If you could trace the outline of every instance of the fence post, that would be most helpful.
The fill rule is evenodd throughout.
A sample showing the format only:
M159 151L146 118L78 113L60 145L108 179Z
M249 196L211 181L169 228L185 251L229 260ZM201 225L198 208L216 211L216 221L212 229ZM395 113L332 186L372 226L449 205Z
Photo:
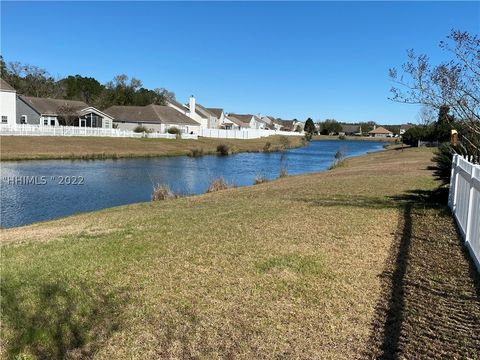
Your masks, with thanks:
M473 223L473 211L474 211L473 207L474 185L473 181L476 176L477 170L478 169L474 166L471 167L469 182L468 205L465 236L465 242L469 244L471 235Z
M455 185L455 180L457 164L458 154L454 154L452 160L452 164L450 181L449 192L448 204L451 210L452 209L453 210L454 201Z

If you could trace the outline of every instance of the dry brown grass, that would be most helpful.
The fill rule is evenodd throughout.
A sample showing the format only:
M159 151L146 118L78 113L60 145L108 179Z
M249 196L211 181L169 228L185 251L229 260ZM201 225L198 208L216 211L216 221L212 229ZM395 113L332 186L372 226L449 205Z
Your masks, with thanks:
M228 184L224 179L223 177L219 177L221 178L214 179L211 181L207 190L207 193L210 193L218 191L225 190L234 186Z
M68 137L2 136L0 143L0 150L1 160L56 159L92 159L111 158L189 155L193 148L204 154L216 154L218 145L225 144L231 150L235 152L258 152L263 151L267 142L271 143L275 147L280 147L281 136L273 136L266 138L243 140L200 138L193 140L150 139L86 137ZM292 137L289 147L297 147L302 146L302 137Z
M72 316L83 321L81 330L90 336L66 353L93 350L94 357L99 359L156 358L301 358L348 359L361 357L369 346L379 302L385 295L381 277L395 244L398 227L403 218L403 203L397 198L412 189L433 189L435 184L427 167L432 153L423 149L410 149L402 152L393 150L347 160L346 166L320 174L287 177L255 187L240 188L170 201L131 205L3 231L2 285L15 291L17 311L6 317L3 336L7 343L3 351L12 351L9 345L18 333L12 316L24 309L41 311L41 290L53 282L69 290ZM115 308L114 314L95 308L91 300L80 294L92 294L91 299L107 297L106 308ZM94 312L105 314L101 318L102 329L109 329L114 318L115 330L98 332L98 323L90 324L88 314ZM34 345L26 345L20 350L28 354L37 351Z
M162 184L158 184L154 186L152 196L152 201L161 201L175 198L178 196L177 195L173 193L168 185Z

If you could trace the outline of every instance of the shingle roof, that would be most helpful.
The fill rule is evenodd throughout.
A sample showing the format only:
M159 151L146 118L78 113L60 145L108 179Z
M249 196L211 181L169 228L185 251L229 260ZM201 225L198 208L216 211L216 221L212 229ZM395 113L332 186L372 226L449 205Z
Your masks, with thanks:
M196 102L195 108L195 112L200 116L207 119L211 116L215 116L209 112L206 108L201 105L197 103Z
M61 112L62 108L70 108L74 110L80 110L89 107L86 103L81 101L60 99L42 98L22 96L19 96L19 98L40 114L57 115Z
M249 124L251 120L254 115L248 114L230 114L228 115L230 118L233 117L237 119L246 124Z
M346 124L342 124L342 131L346 133L355 133L359 132L359 125Z
M167 100L167 102L175 106L180 109L185 110L187 110L185 105L184 105L173 99L169 99L171 100Z
M223 109L221 108L207 108L207 110L215 116L215 117L220 118L222 113L223 113Z
M388 130L383 127L379 126L381 127L378 127L369 132L369 134L392 134L392 132Z
M165 124L188 125L199 125L199 123L171 107L151 104L146 106L113 106L105 110L104 112L114 117L115 121L136 122L161 123Z
M4 91L11 91L15 92L16 90L4 80L1 77L0 79L0 89Z

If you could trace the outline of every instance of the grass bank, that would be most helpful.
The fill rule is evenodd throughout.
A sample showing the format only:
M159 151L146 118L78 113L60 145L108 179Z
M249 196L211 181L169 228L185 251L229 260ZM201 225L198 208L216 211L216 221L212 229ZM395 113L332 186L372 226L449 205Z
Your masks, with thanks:
M169 156L188 155L193 152L207 154L213 154L217 152L217 145L226 144L232 152L249 152L274 151L285 145L285 137L279 136L273 136L266 138L244 140L201 138L194 140L175 140L167 139L90 137L4 136L0 140L0 157L1 161L17 160L64 159L98 159ZM303 146L302 137L289 136L287 147L298 147Z
M423 357L440 354L448 358L477 358L480 353L479 279L462 247L450 217L443 206L433 203L430 196L436 186L429 169L431 152L428 148L385 151L347 160L345 166L324 173L289 177L247 188L237 188L186 198L125 206L2 231L2 352L5 357L22 355L40 358L65 357L93 357L98 359L163 358L310 358L332 359L371 358L376 356Z

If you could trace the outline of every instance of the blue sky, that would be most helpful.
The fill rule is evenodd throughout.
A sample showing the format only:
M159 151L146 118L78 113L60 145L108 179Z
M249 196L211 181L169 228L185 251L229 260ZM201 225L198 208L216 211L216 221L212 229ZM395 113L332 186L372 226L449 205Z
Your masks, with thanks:
M402 64L406 57L406 49L412 48L430 55L432 62L441 61L444 56L437 46L453 27L480 34L480 2L294 2L135 2L9 2L1 1L1 52L6 61L19 61L43 67L56 76L75 74L94 77L103 83L122 73L141 79L147 88L165 87L175 92L179 101L186 102L189 95L194 94L200 103L209 107L222 107L229 112L269 114L283 118L316 119L334 118L343 121L375 121L384 125L417 120L418 107L393 103L387 99L391 85L388 76L388 68Z

